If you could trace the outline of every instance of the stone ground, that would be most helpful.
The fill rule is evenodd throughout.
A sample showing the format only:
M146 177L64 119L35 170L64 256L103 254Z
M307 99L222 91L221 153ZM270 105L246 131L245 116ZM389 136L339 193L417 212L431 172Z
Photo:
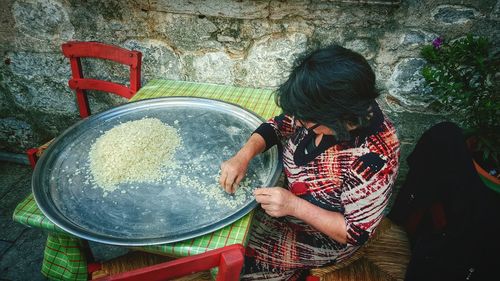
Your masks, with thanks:
M27 227L12 220L12 215L17 204L31 192L31 180L32 170L30 166L13 163L0 161L0 281L28 281L49 280L41 274L41 267L43 256L43 251L45 244L47 235L43 230ZM123 248L104 245L96 243L90 242L91 248L96 260L106 260L124 254L127 250Z
M0 281L34 280L47 280L40 272L43 255L43 250L46 238L46 233L39 229L35 229L27 227L12 220L12 215L16 205L31 192L31 179L32 171L31 167L24 165L6 162L0 162Z

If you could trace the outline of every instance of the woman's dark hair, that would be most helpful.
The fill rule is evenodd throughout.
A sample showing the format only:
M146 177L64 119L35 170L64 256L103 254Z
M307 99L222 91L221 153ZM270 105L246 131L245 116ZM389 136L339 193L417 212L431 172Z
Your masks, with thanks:
M346 126L348 124L363 127L369 126L370 106L379 93L375 90L375 74L366 60L363 56L355 52L337 45L334 45L314 51L297 60L287 81L278 88L275 98L277 105L281 107L285 114L292 115L299 119L319 123L333 129L338 140L349 140L350 136Z

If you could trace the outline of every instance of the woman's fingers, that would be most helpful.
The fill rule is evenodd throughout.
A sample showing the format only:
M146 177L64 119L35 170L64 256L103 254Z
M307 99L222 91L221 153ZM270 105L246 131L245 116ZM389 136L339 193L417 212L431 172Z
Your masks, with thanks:
M261 204L262 209L269 215L273 217L279 217L283 215L280 212L279 208L277 208L277 206L273 204Z
M219 179L219 183L226 192L230 193L234 193L238 187L242 179L244 178L246 169L245 167L241 167L240 162L236 161L234 157L229 160L221 164L221 175Z
M226 179L226 186L229 186L229 191L227 187L225 188L226 192L233 193L235 193L237 189L238 188L240 183L244 176L244 175L239 174L241 175L237 175L235 179L233 181L229 180L228 182ZM227 178L231 178L233 177L229 177Z
M257 202L261 205L262 209L269 215L275 217L279 217L279 211L280 207L275 203L272 195L267 188L259 188L254 190L254 194Z
M240 183L244 177L244 174L238 174L236 179L235 181L235 185L238 186L239 186Z
M237 177L235 175L229 174L226 177L225 181L223 186L224 186L225 191L229 193L234 193L235 189L235 181Z
M227 173L222 172L220 177L219 178L219 183L221 187L224 187L225 186L225 182L227 177Z
M233 185L236 178L235 171L234 173L233 169L225 162L221 164L221 175L219 179L219 183L224 190L229 193L235 192L232 190L234 190Z
M257 202L261 204L271 204L273 201L272 193L270 188L258 188L254 190L254 195L256 199Z
M276 188L272 188L262 187L254 190L254 195L265 195L269 196L273 194L275 192Z
M294 210L295 202L296 197L291 194L288 190L278 187L272 187L270 188L258 188L254 190L254 194L257 202L260 203L262 208L270 215L274 217L279 217L292 214Z
M279 210L277 206L274 204L261 204L261 206L264 210L269 211L275 211Z

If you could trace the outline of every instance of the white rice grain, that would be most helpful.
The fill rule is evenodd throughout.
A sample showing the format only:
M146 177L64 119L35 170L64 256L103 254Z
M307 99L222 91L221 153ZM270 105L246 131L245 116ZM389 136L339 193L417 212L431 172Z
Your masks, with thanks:
M119 184L123 183L140 182L159 182L165 176L162 170L169 163L173 161L173 156L176 150L181 144L181 139L176 129L155 118L144 118L139 120L122 123L107 131L102 135L92 144L89 155L90 172L92 176L92 181L104 190L110 192L115 190Z

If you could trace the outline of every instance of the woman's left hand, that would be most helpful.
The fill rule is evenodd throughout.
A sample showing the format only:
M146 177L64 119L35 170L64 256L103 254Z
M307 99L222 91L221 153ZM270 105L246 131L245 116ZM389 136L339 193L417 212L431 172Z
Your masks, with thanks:
M258 188L254 190L254 194L257 202L261 204L266 213L273 217L280 217L288 215L292 215L293 216L296 210L299 203L300 198L295 195L288 190L280 187L273 187L269 188Z

